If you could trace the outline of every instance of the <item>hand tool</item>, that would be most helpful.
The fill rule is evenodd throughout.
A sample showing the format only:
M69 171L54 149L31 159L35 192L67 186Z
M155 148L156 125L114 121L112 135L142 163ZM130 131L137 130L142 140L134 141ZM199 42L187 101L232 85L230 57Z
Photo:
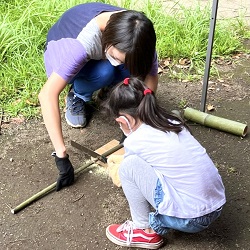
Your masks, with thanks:
M105 163L107 163L107 158L105 156L101 155L90 149L76 142L71 140L71 145L76 148L82 151L95 158L96 158L101 161Z

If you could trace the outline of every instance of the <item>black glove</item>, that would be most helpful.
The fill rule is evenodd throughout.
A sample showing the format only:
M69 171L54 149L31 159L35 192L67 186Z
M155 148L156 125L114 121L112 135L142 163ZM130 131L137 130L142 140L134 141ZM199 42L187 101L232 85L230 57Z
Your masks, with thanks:
M68 154L66 157L62 158L57 157L55 153L55 152L51 155L55 157L55 162L57 167L59 171L59 176L57 180L56 191L58 191L63 187L73 184L74 180L74 169L69 159L69 158Z

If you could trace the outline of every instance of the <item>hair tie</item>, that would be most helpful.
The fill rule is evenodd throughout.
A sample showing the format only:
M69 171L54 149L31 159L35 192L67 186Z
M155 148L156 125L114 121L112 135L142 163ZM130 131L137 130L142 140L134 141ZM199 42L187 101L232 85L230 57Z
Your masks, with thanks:
M145 89L143 93L144 93L144 97L146 94L152 94L152 90L148 88L149 89Z
M125 78L123 82L124 85L129 85L129 78Z

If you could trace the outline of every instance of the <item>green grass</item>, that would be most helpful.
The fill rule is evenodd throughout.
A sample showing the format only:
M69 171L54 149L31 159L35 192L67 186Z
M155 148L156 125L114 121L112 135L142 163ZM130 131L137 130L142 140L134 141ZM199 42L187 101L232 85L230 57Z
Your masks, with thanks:
M12 116L22 115L27 118L40 116L40 109L37 96L46 79L45 71L43 63L43 52L47 31L65 10L77 4L89 1L75 0L69 0L65 1L57 0L33 0L29 1L19 0L0 0L0 61L1 65L0 70L0 107L4 109L5 115ZM208 6L203 9L198 5L191 9L179 5L178 12L174 9L164 9L162 5L161 1L147 1L119 0L101 1L104 2L122 6L129 9L134 9L144 11L149 18L153 21L157 35L157 50L159 55L159 59L170 57L173 62L177 62L181 58L188 58L191 62L189 70L174 73L170 70L169 74L175 77L188 79L201 78L204 71L204 66L207 44L211 11L211 7ZM229 56L238 51L243 51L242 40L245 37L250 37L249 30L247 29L243 19L240 18L233 21L225 20L217 20L213 54L213 58L224 56Z

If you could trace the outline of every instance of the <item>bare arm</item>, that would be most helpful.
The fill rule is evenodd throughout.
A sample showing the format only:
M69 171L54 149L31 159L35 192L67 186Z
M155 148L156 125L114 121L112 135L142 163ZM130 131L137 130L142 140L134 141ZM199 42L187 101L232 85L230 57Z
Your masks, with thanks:
M156 93L158 84L158 75L152 76L154 75L147 75L146 80L145 78L145 82L146 86Z
M63 137L62 130L61 119L59 105L59 96L61 92L65 87L67 83L64 79L57 74L56 73L52 73L41 90L39 94L39 100L41 105L43 117L47 130L58 157L66 157L66 149Z

